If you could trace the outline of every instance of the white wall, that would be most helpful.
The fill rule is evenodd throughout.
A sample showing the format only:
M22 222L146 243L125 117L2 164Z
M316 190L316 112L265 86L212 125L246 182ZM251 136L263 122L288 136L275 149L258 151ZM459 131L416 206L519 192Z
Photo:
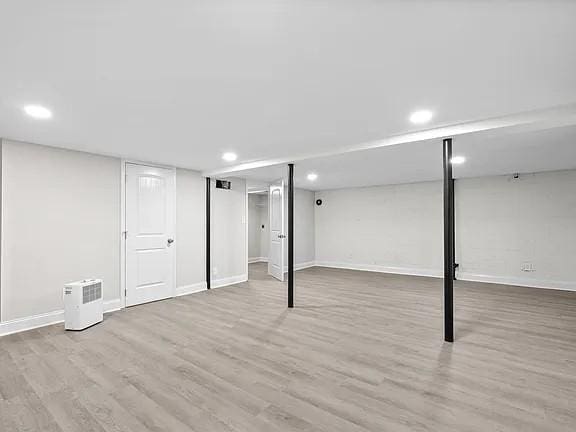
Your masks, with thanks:
M295 269L303 268L312 266L315 262L316 251L315 250L315 193L307 190L294 188L294 263ZM284 208L284 217L285 233L287 236L288 230L288 203L287 205L288 192L286 187L284 194L285 201ZM285 271L287 271L287 258L288 254L287 250L288 242L284 241L285 267Z
M463 179L456 182L455 191L457 260L460 264L459 274L461 278L546 287L552 287L576 290L576 170L521 175L517 180L510 176ZM534 265L535 272L521 272L521 264L528 261Z
M104 301L111 301L120 298L120 164L118 159L30 144L4 141L2 147L2 250L1 319L5 321L62 310L62 292L64 283L88 277L96 277L104 279Z
M294 260L296 268L309 265L315 261L315 193L313 192L301 189L295 189L294 200L294 228L295 232L294 243Z
M176 169L176 194L177 198L176 221L176 257L177 262L176 274L177 292L182 293L205 288L205 269L206 237L205 231L206 217L205 178L198 172L182 169Z
M216 189L214 180L211 195L212 193L211 231L212 237L211 252L212 276L214 286L233 281L242 281L247 280L248 249L247 244L247 193L245 180L236 178L230 178L232 186L231 190Z
M458 277L462 279L576 290L576 170L522 175L518 179L509 176L463 179L457 179L455 189L456 221L456 260L460 265ZM421 183L316 192L316 197L323 199L323 205L316 208L316 262L321 265L434 276L441 276L443 251L442 182ZM525 272L520 270L523 262L533 262L536 272Z
M441 274L442 261L442 185L438 182L421 183L359 188L317 192L315 197L322 199L323 204L315 207L316 260L319 264L341 267L351 266L364 269L430 275Z

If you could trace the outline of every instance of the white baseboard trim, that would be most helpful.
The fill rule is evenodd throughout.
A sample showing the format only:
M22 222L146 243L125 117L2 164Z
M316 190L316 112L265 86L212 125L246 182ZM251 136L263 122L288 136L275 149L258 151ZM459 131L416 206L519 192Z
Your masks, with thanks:
M4 336L64 322L64 310L60 310L51 312L0 322L0 336ZM247 274L214 280L212 282L212 287L217 288L244 282L248 280ZM176 296L181 296L206 290L206 282L198 283L184 286L176 288ZM123 309L124 307L120 298L112 300L105 301L103 305L104 313L109 313Z
M507 285L533 288L550 289L570 291L576 291L576 282L541 280L535 280L526 278L506 277L488 275L484 275L457 271L457 280ZM363 264L354 264L338 262L326 262L318 261L315 266L322 267L337 268L364 271L370 271L384 273L442 278L444 272L435 270L427 270L407 268L391 267Z
M249 258L248 261L249 264L261 262L263 262L267 263L268 261L268 257L252 257L254 258Z
M4 336L25 331L43 327L64 322L64 311L62 310L47 313L1 322L0 323L0 336ZM103 304L104 313L110 313L122 309L120 298L115 300L107 301Z
M444 272L430 269L419 269L411 268L393 267L365 264L357 264L338 262L319 261L314 264L319 267L324 267L346 269L353 270L396 274L417 276L434 277L438 278L443 276Z
M308 261L310 262L299 263L295 263L294 268L295 271L302 270L308 268L314 267L318 265L315 261ZM288 266L285 266L284 269L284 273L287 273L288 271Z
M316 266L316 262L314 261L309 261L311 262L297 263L295 265L295 271L301 270L309 268Z
M52 312L0 322L0 336L8 335L60 323L64 322L64 310L59 310ZM212 288L218 288L244 282L248 280L247 274L240 275L214 280L212 282ZM184 286L176 288L176 296L182 296L206 290L206 282L198 283ZM104 313L109 313L123 309L122 300L119 298L113 300L105 301L103 305Z
M3 336L29 330L46 326L63 322L64 320L64 310L60 310L43 314L6 321L0 323L0 336Z
M206 282L200 282L194 284L178 287L177 286L176 293L176 297L187 295L207 290L207 287Z
M248 276L245 274L224 278L212 280L211 284L211 288L218 288L244 282L248 280ZM199 282L199 283L178 287L176 291L176 297L195 293L205 291L207 290L207 286L206 282Z
M536 280L511 277L506 277L476 274L465 272L458 272L458 279L464 281L480 282L534 288L562 290L576 292L576 282ZM442 278L442 272L434 270L427 270L373 265L320 261L295 264L295 271L317 266L323 267L396 274ZM42 314L0 322L0 336L12 334L64 322L64 311L60 310ZM212 281L212 288L219 288L248 281L248 274L243 274ZM206 282L177 287L176 297L206 290ZM120 298L104 302L104 312L109 313L123 309Z
M123 309L124 306L123 306L120 298L117 299L108 301L105 301L103 305L104 313L108 313L117 311Z
M245 282L249 279L247 274L241 274L243 275L238 275L230 277L213 280L212 280L211 284L211 288L218 288Z
M457 275L458 280L489 283L524 287L570 291L576 291L576 282L558 281L537 280L525 278L509 277L476 274L465 272L458 272Z

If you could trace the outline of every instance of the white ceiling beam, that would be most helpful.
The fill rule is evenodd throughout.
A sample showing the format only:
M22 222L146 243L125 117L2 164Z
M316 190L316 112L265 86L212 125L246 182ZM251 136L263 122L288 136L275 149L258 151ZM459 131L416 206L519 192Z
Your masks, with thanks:
M498 134L542 130L571 125L576 125L576 103L552 108L527 112L501 117L444 126L427 130L387 137L383 139L336 149L330 152L314 153L306 153L279 158L273 158L244 163L213 170L203 171L202 176L231 175L239 173L243 171L290 163L308 159L331 156L353 152L409 143L482 132Z

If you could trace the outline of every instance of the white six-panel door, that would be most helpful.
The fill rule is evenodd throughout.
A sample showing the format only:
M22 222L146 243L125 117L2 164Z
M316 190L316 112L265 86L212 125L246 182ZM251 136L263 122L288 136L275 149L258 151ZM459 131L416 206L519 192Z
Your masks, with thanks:
M126 231L126 306L130 306L171 297L175 295L175 184L175 174L173 170L136 164L126 163L126 201L125 205Z
M284 280L284 201L284 181L279 181L278 183L270 186L269 193L270 245L269 250L268 273L280 281Z

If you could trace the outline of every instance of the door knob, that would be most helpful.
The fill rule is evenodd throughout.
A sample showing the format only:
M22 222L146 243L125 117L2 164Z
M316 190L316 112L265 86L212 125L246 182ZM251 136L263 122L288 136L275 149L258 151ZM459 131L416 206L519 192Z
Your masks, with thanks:
M168 239L167 240L168 245L171 245L174 241L175 240L170 238Z
M286 238L286 235L282 234L279 234L278 237L279 238L281 239Z

